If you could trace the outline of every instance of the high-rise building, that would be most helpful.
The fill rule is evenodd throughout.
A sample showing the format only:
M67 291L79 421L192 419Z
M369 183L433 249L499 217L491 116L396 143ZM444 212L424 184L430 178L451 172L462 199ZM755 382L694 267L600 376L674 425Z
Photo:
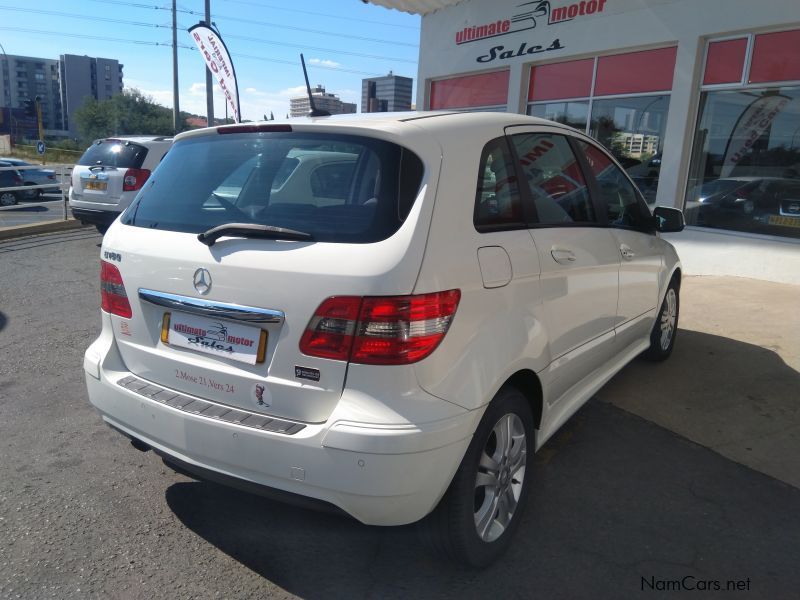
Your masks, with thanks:
M331 114L347 114L356 112L356 103L343 102L337 95L331 93L327 93L323 85L317 85L312 91L315 105L317 109L327 111ZM295 117L308 116L311 109L309 99L307 95L295 97L290 99L290 116Z
M383 112L406 111L411 109L413 79L395 75L390 71L386 76L364 79L362 81L362 91L361 112Z
M74 113L84 102L88 98L92 97L100 101L109 99L113 96L122 92L123 84L122 66L117 60L67 54L60 56L59 67L60 93L63 119L60 129L69 130L71 135L75 135Z
M26 101L40 97L43 125L46 130L62 132L74 136L76 132L73 117L75 111L89 96L99 100L105 100L122 92L122 65L116 60L66 54L60 56L59 60L15 55L0 55L0 106L10 109L23 109Z

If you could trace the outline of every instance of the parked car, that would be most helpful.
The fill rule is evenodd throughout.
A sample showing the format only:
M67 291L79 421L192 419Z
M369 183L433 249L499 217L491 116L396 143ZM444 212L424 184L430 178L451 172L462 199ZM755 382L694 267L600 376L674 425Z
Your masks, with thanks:
M31 168L21 168L19 171L23 179L23 185L44 185L53 184L54 187L34 189L27 193L27 197L30 199L40 198L43 193L60 193L60 188L58 184L57 178L54 170L42 168L20 159L0 157L0 161L9 163L14 166L23 167L33 167Z
M105 233L111 223L128 207L172 144L172 138L160 136L136 136L102 139L96 140L83 154L72 171L71 184L69 192L69 203L73 216L85 224L94 224L100 233Z
M800 236L800 179L780 177L738 176L711 180L689 192L688 200L698 202L696 221L698 225L775 234L775 228L796 228Z
M0 170L0 206L9 206L17 204L25 193L17 190L3 190L3 188L15 187L24 185L22 175L16 170ZM11 163L0 159L0 169L14 167Z
M671 355L677 333L681 268L676 252L659 234L684 227L680 210L657 207L653 216L630 178L601 146L577 130L540 119L507 113L402 113L236 125L183 133L133 203L105 234L101 251L102 333L84 354L88 396L105 421L143 450L153 449L175 470L281 499L327 506L373 526L417 523L433 544L463 563L484 567L508 548L530 493L536 493L531 457L603 384L637 355L660 361Z

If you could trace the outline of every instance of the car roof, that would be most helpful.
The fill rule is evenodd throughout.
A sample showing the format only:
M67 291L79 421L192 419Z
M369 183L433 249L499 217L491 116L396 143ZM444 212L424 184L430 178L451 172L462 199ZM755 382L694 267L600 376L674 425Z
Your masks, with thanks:
M31 164L27 162L19 159L3 157L0 157L0 161L7 163L11 165L28 165Z
M245 132L256 126L283 126L288 125L299 130L316 129L320 126L333 129L340 128L355 128L374 129L397 132L405 129L409 131L427 130L431 133L440 134L449 130L457 130L470 127L502 128L517 125L542 125L557 126L573 132L578 130L547 120L515 113L501 112L426 111L412 111L389 113L360 113L319 117L299 117L281 120L252 122L220 126L189 131L177 135L175 141L196 137L211 135L223 128L232 133L239 127Z

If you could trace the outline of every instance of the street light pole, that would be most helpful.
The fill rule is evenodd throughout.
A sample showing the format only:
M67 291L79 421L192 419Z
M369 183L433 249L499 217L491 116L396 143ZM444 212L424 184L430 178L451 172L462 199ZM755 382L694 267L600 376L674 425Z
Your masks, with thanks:
M176 134L179 132L179 122L180 118L178 76L177 31L176 0L172 0L172 37L173 71L173 127Z

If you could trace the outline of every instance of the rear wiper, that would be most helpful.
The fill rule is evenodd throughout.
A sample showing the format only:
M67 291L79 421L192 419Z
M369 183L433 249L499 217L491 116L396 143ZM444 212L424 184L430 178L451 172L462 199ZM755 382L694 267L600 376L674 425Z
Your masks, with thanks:
M214 227L197 235L198 240L210 247L221 237L228 236L251 238L290 240L302 241L313 240L313 236L309 233L281 227L260 224L244 223L229 223Z

